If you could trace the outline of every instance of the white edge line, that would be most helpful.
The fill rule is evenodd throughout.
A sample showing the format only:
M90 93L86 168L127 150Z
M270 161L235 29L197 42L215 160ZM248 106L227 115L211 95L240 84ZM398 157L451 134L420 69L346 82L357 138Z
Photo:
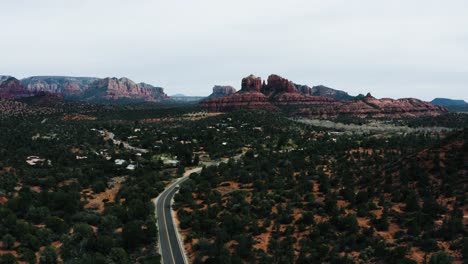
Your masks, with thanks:
M174 218L173 216L172 218L172 222L176 235L178 243L183 255L184 263L188 263L187 256L185 249L185 248L182 243L180 237L180 233L178 228L175 223ZM174 201L173 199L175 196L179 191L178 189L174 194L174 195L171 199L171 203L170 201L171 206L170 210L176 214L178 213L172 209L172 206ZM183 179L175 182L178 183L178 184L186 180L186 178Z
M163 200L163 214L164 220L166 227L166 232L168 241L168 245L171 253L171 257L173 261L173 263L176 263L175 259L174 252L171 245L171 240L167 226L167 223L165 203L168 197L172 190L169 189L171 189L173 185L172 185L167 189L167 193L165 196ZM171 215L171 219L172 217L172 210L173 209L169 208ZM171 198L170 203L170 207L172 207L172 200Z
M155 216L156 226L158 231L157 242L157 246L158 252L161 257L161 263L164 263L161 249L160 240L160 231L158 218L157 211L157 205L159 198L160 197L162 193L160 193L157 197L152 200L154 204L155 208Z

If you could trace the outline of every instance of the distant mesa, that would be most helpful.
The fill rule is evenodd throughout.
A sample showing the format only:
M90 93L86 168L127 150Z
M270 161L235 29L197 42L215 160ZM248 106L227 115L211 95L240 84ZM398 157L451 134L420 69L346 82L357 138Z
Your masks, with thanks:
M212 94L209 95L208 98L218 98L228 96L232 94L236 93L236 89L234 87L230 86L215 85L212 90Z
M436 98L430 102L435 105L446 106L464 106L468 105L468 103L465 101L460 99L456 100L457 99L439 98Z
M41 93L58 95L61 98L69 100L83 101L96 103L103 102L161 102L172 101L172 99L164 93L164 89L160 87L156 87L145 83L136 83L127 78L110 78L81 77L59 76L34 76L19 80L10 76L0 76L0 98L13 99L32 96Z
M369 93L365 96L352 97L345 92L322 86L309 87L309 86L296 84L291 81L276 74L272 74L267 78L267 82L262 82L261 78L254 75L250 75L242 79L241 84L241 90L230 95L218 98L209 98L201 102L200 106L205 109L213 111L229 111L237 109L254 109L286 111L296 116L305 116L309 117L326 116L349 115L365 117L369 116L384 117L420 116L429 115L438 115L446 111L444 107L438 106L412 98L408 98L395 100L386 98L382 99L376 99Z
M127 78L109 78L100 79L96 80L90 84L88 89L83 92L81 99L86 101L101 102L121 100L122 101L143 101L156 102L167 101L171 99L164 93L163 88L154 86L144 83L138 83L138 84Z
M444 98L436 98L430 102L432 103L432 104L440 106L445 107L450 111L455 112L463 112L467 113L468 111L468 104L466 101L458 99L459 100Z
M333 99L341 101L347 101L355 99L356 97L350 95L346 92L339 90L338 90L321 85L310 87L306 85L295 84L297 90L302 93L307 95L318 96L333 98Z
M65 98L69 98L78 97L85 91L89 89L90 85L98 79L93 77L80 77L58 76L33 76L21 80L28 90L34 93L41 92L45 92L57 94L62 94Z
M32 94L31 92L27 90L25 86L17 79L13 77L9 76L1 76L0 79L0 98L7 99L14 99L31 96Z
M46 92L40 91L42 92L35 93L31 96L25 97L23 97L16 100L23 103L25 103L31 106L50 107L56 106L57 104L64 103L64 99L62 95L60 94Z
M205 96L193 96L181 94L175 94L170 96L170 98L176 102L189 103L196 103L206 98Z

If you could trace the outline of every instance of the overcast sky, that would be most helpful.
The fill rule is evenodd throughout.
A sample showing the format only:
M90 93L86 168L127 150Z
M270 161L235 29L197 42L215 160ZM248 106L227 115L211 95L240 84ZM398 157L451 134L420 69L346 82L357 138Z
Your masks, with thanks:
M183 0L126 0L0 0L0 74L6 74L21 78L34 75L60 75L106 77L128 77L137 82L144 82L163 87L168 94L208 95L215 84L232 85L239 90L241 78L252 73L265 78L273 72L300 84L315 85L321 84L354 94L370 92L377 97L413 97L430 100L437 96L468 100L468 0L287 0Z

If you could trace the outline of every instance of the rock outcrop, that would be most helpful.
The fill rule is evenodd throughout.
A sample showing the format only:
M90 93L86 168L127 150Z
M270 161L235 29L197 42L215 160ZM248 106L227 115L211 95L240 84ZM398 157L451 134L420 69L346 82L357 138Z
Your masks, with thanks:
M34 93L43 92L59 94L66 98L77 98L81 95L89 88L90 84L99 79L98 78L90 77L79 77L57 76L33 76L20 80L25 86L28 90Z
M231 86L226 86L216 85L213 87L213 91L212 94L207 98L218 98L223 97L236 93L236 89L235 88Z
M2 76L2 78L0 78L0 98L7 99L14 99L31 96L31 94L18 79L15 78L10 76Z
M356 97L354 97L350 95L346 92L334 89L321 85L317 86L313 86L311 89L311 95L315 96L319 96L331 98L341 101L347 101L352 100Z
M143 101L158 102L172 100L164 92L163 88L144 83L136 83L127 78L105 78L101 79L92 77L79 77L57 76L33 76L21 80L24 86L33 94L44 92L61 96L66 99L81 101L102 102L111 102L117 100L125 102L132 102Z
M269 76L267 80L267 84L262 87L262 92L267 95L269 95L281 93L298 93L298 91L295 86L294 83L278 75L273 74Z
M210 98L205 100L200 103L200 106L205 109L212 111L230 111L239 109L256 110L254 109L271 110L278 110L274 105L269 102L269 98L263 94L259 92L255 91L242 91L242 90L238 92L229 96L218 98Z
M262 87L262 82L261 78L251 74L247 77L243 78L241 84L241 91L245 92L249 92L253 91L254 92L260 92L260 91Z
M433 105L427 102L412 98L408 98L395 100L386 98L382 99L376 99L369 94L366 96L355 98L350 96L345 92L336 90L323 86L310 87L303 85L298 85L278 75L270 75L265 83L258 77L251 75L242 79L242 88L239 92L220 98L212 98L205 100L200 103L200 107L213 111L229 111L237 109L285 110L292 115L313 117L326 116L349 115L364 117L370 116L379 117L405 117L429 115L439 115L447 110L442 107Z
M17 99L17 101L28 104L28 105L38 107L55 107L60 104L64 104L64 99L62 95L57 93L41 92L43 91L36 93L31 96Z
M119 78L121 79L115 78L109 78L99 79L90 84L88 89L83 94L82 99L86 101L100 102L113 101L117 100L130 102L135 101L142 101L159 102L171 99L164 93L163 88L162 88L143 83L138 84L127 78Z
M461 99L456 99L440 98L436 98L432 100L431 103L435 105L438 105L446 107L453 106L467 106L468 104L467 102Z
M261 78L254 75L250 75L242 79L241 85L242 87L240 91L225 97L219 98L212 98L205 100L200 103L200 106L206 109L214 111L228 111L238 109L256 109L279 110L279 107L294 106L314 105L326 103L333 103L334 99L312 96L303 94L298 91L294 83L278 75L270 75L267 80L267 83L262 82Z
M313 117L328 116L346 115L362 117L406 117L429 116L435 116L447 111L444 107L434 105L414 98L392 99L388 98L378 99L374 98L369 92L365 97L349 102L342 102L332 105L324 105L320 107L312 108L303 108L298 110L295 114L299 116Z
M306 85L295 84L297 90L301 93L307 95L313 95L313 92L312 88Z

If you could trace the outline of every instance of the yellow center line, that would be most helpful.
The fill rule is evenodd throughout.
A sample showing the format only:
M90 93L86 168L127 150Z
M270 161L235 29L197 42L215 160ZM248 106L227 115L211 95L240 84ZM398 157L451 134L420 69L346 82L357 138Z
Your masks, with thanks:
M168 226L166 216L165 210L166 210L165 204L169 193L171 192L171 188L170 188L167 193L163 200L163 212L164 218L166 229L167 239L173 262L173 263L177 263L175 261L175 257L174 257L171 245L171 241L168 230Z

